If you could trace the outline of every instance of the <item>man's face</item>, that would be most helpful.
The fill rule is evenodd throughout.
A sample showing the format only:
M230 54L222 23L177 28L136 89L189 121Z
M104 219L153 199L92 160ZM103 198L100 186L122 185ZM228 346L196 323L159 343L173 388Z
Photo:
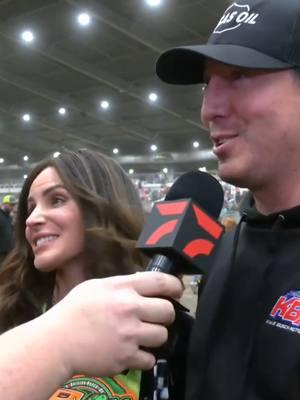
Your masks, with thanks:
M247 187L253 190L262 190L268 185L278 185L289 177L299 174L300 140L300 85L291 71L287 70L273 72L235 67L208 60L206 66L205 78L207 85L204 96L201 114L203 122L209 129L214 151L219 161L219 175L224 180L242 187Z
M9 213L13 210L14 206L13 204L7 203L2 205L4 206L2 207L5 212Z

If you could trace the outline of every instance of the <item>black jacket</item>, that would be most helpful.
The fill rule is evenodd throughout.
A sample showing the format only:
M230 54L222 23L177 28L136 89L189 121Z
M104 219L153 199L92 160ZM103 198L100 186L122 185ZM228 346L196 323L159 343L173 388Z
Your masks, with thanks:
M186 400L300 400L300 207L297 208L268 216L262 216L254 210L246 212L236 230L224 235L200 296L195 324L190 347Z
M170 328L168 344L163 351L158 351L158 358L164 358L168 361L167 370L170 372L165 376L159 378L165 382L160 382L159 387L161 383L168 388L169 396L169 400L183 400L186 389L186 374L188 350L190 335L194 321L193 317L185 312L177 310L175 322ZM139 400L148 400L161 399L158 393L154 394L157 388L157 379L154 375L154 371L147 371L142 373L141 390Z
M14 236L13 229L10 216L0 208L0 262L4 259L7 254L11 251L14 245Z

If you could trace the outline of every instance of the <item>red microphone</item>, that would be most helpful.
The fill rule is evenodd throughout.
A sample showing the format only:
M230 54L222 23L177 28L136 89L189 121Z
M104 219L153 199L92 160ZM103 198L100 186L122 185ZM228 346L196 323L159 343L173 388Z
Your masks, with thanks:
M184 274L202 274L208 272L211 262L211 257L225 229L217 220L222 208L224 195L223 190L219 182L209 174L197 171L185 173L176 180L167 195L165 201L156 203L153 208L147 220L143 230L137 243L137 247L143 251L149 256L153 256L147 267L148 271L159 271L175 275Z

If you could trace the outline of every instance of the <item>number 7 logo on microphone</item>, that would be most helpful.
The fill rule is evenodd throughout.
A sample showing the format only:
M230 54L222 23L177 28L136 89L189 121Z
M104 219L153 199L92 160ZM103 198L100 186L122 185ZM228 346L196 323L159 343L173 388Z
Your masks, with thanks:
M168 255L173 254L190 260L197 264L197 260L203 263L203 257L207 257L211 255L224 230L223 226L209 215L190 199L183 199L174 201L167 201L156 203L151 212L144 229L139 239L137 247L150 254L157 253Z

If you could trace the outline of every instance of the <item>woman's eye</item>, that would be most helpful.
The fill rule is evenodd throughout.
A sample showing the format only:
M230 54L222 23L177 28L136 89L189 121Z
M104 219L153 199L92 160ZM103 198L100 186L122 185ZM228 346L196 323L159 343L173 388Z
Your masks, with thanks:
M35 207L35 205L30 205L29 207L28 205L27 212L27 216L28 218L33 211Z
M64 197L60 196L55 196L52 200L53 204L55 205L59 205L65 203L66 199Z

